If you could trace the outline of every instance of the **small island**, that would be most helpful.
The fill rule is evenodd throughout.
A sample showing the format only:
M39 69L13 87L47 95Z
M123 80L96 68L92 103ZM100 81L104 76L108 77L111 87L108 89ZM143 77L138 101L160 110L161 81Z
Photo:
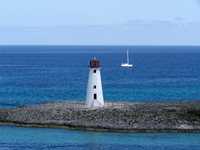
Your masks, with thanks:
M102 131L134 132L200 132L200 102L193 102L171 103L123 103L119 102L111 103L105 103L105 106L100 108L88 108L84 103L76 102L62 102L58 103L51 103L28 106L21 107L9 109L0 109L0 125L13 125L26 127L43 127L62 128L81 129L85 130Z

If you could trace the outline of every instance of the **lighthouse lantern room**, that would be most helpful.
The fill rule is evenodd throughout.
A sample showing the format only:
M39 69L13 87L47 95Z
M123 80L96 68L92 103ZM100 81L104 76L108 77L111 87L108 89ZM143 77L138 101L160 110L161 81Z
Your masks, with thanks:
M87 107L94 108L99 107L103 107L104 105L103 93L102 86L101 78L100 67L100 61L98 60L94 57L94 58L90 60L89 67L89 73L87 89L86 102Z

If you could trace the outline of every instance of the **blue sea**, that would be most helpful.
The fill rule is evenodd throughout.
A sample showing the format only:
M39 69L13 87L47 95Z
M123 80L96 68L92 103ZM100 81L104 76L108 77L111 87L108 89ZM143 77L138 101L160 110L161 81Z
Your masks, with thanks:
M200 134L180 134L170 133L172 134L164 133L153 133L155 134L147 133L126 133L92 132L81 131L58 129L54 129L32 128L27 128L2 126L0 129L0 149L3 150L200 150Z
M104 95L106 101L155 102L193 101L200 101L200 52L200 47L165 47L115 46L0 46L0 108L11 108L20 106L60 101L85 101L86 88L88 75L88 62L94 56L100 59L102 66L101 70ZM146 150L200 150L200 134L145 134L123 133L88 132L84 131L74 131L59 129L20 128L8 126L0 126L0 149L10 150L11 149L34 149L38 150L43 149L57 149L62 150L66 149L73 150L84 150L88 149L95 150L110 149L119 150L123 149ZM127 48L129 49L131 62L135 67L131 69L120 68L120 64L125 60L125 53Z

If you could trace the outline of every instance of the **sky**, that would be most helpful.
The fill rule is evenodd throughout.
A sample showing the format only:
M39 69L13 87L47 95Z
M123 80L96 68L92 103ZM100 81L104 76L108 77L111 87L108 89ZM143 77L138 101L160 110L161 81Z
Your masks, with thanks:
M200 45L200 0L97 0L26 0L0 0L0 44L3 45L60 45Z

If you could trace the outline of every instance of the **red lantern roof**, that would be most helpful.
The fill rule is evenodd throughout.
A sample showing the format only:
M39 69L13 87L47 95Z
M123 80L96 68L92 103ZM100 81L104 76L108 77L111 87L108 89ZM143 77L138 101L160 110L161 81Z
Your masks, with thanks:
M98 60L94 57L94 58L90 60L90 65L89 63L90 68L99 68L100 66L100 61Z

